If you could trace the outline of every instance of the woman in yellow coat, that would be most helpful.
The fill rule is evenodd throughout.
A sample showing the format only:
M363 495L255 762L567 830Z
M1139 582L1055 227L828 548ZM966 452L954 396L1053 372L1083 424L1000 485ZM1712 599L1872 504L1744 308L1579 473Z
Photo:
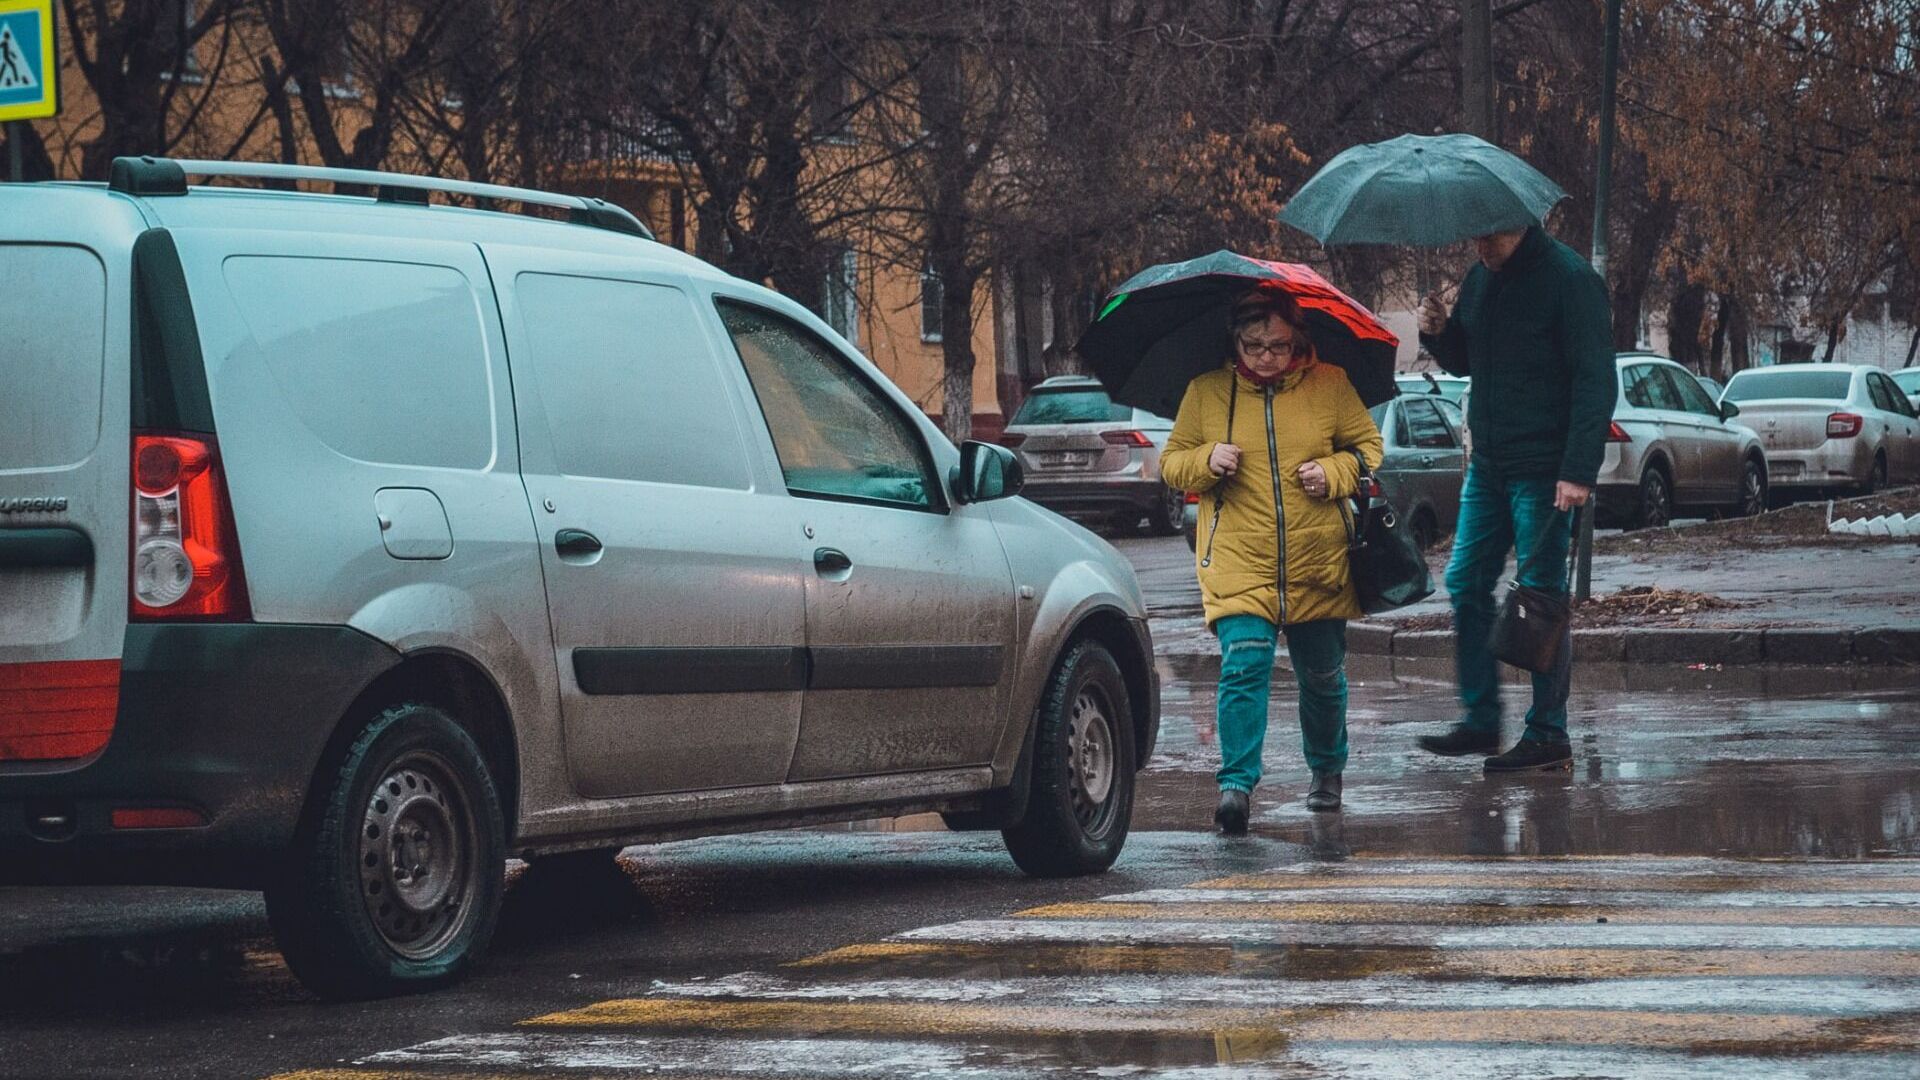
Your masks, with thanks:
M1317 361L1299 306L1284 291L1256 289L1234 304L1231 362L1190 382L1162 456L1162 475L1172 487L1202 494L1195 549L1205 615L1223 650L1216 724L1222 757L1216 824L1229 835L1246 831L1251 793L1260 778L1272 665L1278 636L1284 634L1297 679L1304 754L1313 774L1307 806L1316 812L1340 808L1346 755L1345 620L1362 616L1349 572L1347 519L1339 503L1356 492L1360 473L1355 451L1375 470L1381 461L1382 438L1343 370Z

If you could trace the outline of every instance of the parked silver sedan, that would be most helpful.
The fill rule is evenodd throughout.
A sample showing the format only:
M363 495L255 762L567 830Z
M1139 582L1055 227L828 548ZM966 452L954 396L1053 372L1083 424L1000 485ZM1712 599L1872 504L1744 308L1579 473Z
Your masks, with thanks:
M1769 450L1746 423L1734 423L1742 408L1724 402L1716 404L1689 370L1666 358L1646 353L1627 353L1616 357L1619 391L1597 486L1597 522L1633 527L1657 527L1687 513L1727 513L1747 517L1767 508Z
M1042 381L1016 412L1001 436L1001 443L1017 452L1026 477L1023 493L1030 500L1070 517L1103 519L1123 527L1134 526L1144 515L1155 534L1172 535L1181 527L1185 496L1166 487L1160 476L1160 452L1172 428L1172 421L1145 411L1113 403L1097 380L1082 376L1060 376Z
M1833 364L1794 364L1742 370L1730 379L1722 401L1737 403L1747 424L1762 435L1769 464L1769 482L1781 494L1819 495L1835 491L1872 492L1890 482L1907 483L1920 478L1920 420L1912 403L1890 377L1879 368Z

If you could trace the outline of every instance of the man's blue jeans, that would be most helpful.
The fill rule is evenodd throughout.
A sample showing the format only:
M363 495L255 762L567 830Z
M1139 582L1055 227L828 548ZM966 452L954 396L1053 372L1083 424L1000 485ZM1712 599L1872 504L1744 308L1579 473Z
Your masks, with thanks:
M1501 723L1499 676L1488 641L1496 612L1494 595L1509 552L1517 545L1521 584L1557 594L1565 594L1572 515L1554 510L1555 479L1510 479L1477 458L1467 470L1453 550L1445 576L1454 616L1458 686L1467 727L1498 734ZM1565 741L1572 644L1563 640L1559 663L1552 672L1532 676L1533 703L1526 717L1525 739Z
M1217 729L1223 764L1217 775L1220 788L1251 792L1260 779L1273 664L1277 640L1275 624L1257 615L1237 615L1220 618L1213 627L1223 652L1217 707ZM1311 770L1341 774L1347 759L1346 715L1348 696L1344 665L1346 653L1346 620L1328 619L1285 626L1284 632L1297 681L1303 753Z

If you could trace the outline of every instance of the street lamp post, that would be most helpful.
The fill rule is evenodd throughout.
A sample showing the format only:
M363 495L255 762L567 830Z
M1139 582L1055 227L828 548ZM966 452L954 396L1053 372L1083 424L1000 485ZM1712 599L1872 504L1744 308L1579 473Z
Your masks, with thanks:
M1605 285L1608 271L1608 212L1610 196L1612 151L1614 142L1619 32L1623 0L1607 0L1603 51L1603 73L1592 248L1592 265ZM1594 512L1591 506L1586 514L1581 514L1575 594L1576 599L1584 601L1591 597L1591 584Z

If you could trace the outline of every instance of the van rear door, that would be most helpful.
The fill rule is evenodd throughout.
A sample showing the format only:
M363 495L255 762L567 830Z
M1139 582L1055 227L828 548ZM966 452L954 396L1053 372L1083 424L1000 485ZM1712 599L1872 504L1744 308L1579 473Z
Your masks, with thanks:
M0 764L83 759L105 747L117 709L120 658L127 617L131 247L144 224L129 203L93 190L6 184L0 192Z

